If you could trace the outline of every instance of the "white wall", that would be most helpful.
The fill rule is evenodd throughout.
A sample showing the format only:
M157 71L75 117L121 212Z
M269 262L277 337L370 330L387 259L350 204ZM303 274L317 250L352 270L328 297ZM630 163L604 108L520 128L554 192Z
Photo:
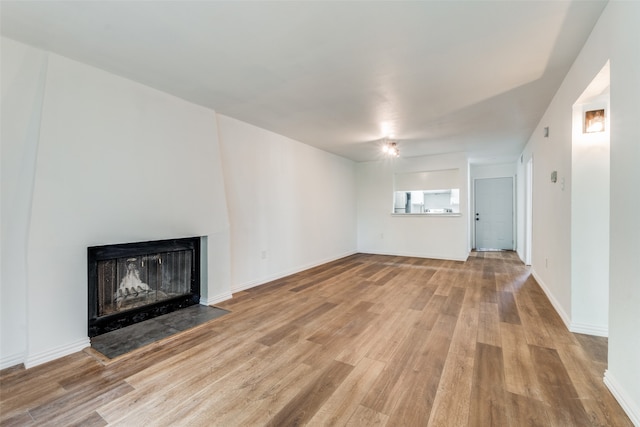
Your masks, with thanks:
M514 162L510 163L490 164L474 164L470 165L470 171L471 179L499 178L504 177L511 177L515 176L516 172L516 166Z
M608 368L605 381L632 418L636 426L640 426L640 231L638 220L640 209L640 130L637 125L640 114L640 23L640 2L610 2L602 19L611 28L611 113L610 154L611 158L610 239L609 349Z
M523 153L523 164L518 163L518 175L522 176L527 160L534 157L533 203L533 254L532 265L535 276L568 326L572 326L571 231L572 152L572 106L609 59L611 66L610 160L611 182L610 222L609 327L609 359L605 381L634 423L640 425L640 313L640 261L640 228L636 217L640 207L640 190L637 184L640 180L640 135L637 124L640 113L640 37L640 2L613 2L609 3L530 139ZM558 170L558 183L552 185L549 176L552 170ZM547 125L550 130L549 137L544 139L543 130Z
M222 148L225 180L231 224L232 254L232 286L234 291L243 289L354 253L356 249L356 195L355 164L351 161L223 115L218 115L219 132Z
M229 298L233 290L240 290L356 252L356 182L353 162L241 122L133 82L71 60L2 38L2 264L1 277L2 333L0 369L22 362L29 367L87 347L87 246L200 235L205 236L202 303L209 304Z
M9 39L1 38L2 63L1 76L2 110L1 135L1 237L0 312L0 369L24 361L27 345L27 243L31 205L31 193L34 180L44 86L46 75L47 56L44 52L16 43Z
M607 119L609 112L609 91L594 97L589 95L590 90L602 90L597 81L593 81L573 108L572 165L571 237L572 252L571 256L572 300L571 331L601 336L608 336L609 252L610 144L609 125L607 122L604 132L592 133L583 133L584 113L596 109L605 109ZM609 67L607 63L606 67L606 80L609 81ZM601 70L596 80L605 73Z
M204 301L229 298L230 294L228 256L229 226L214 112L122 78L50 53L46 53L3 39L2 59L3 67L3 130L6 121L11 127L2 136L3 160L19 159L19 167L3 169L3 217L3 255L15 247L27 253L24 268L2 272L3 336L2 367L23 361L29 367L78 350L87 345L87 246L202 235L208 236L209 276L203 286ZM15 324L26 339L20 340L12 333L5 337L5 328ZM22 193L19 206L8 205L16 193ZM4 311L14 295L19 298L12 310ZM20 231L6 236L4 232L15 227ZM44 91L39 79L44 72ZM23 306L21 298L26 298L29 307Z
M358 163L357 168L358 190L358 252L398 255L457 260L466 260L469 252L468 211L468 164L465 154L457 154L390 159L376 162ZM459 169L458 182L451 184L451 188L460 188L460 216L392 215L394 184L394 173Z
M606 37L607 27L600 24L595 27L587 43L571 68L531 137L523 152L523 163L517 162L517 175L523 177L526 164L530 158L534 157L533 186L533 238L532 269L534 275L569 328L571 324L572 303L571 288L571 241L572 141L572 106L608 60L608 45ZM550 176L553 171L557 171L557 183L551 182ZM524 206L519 204L519 219L523 217L522 210ZM544 136L544 127L550 128L548 137ZM523 235L519 233L518 240L523 240Z

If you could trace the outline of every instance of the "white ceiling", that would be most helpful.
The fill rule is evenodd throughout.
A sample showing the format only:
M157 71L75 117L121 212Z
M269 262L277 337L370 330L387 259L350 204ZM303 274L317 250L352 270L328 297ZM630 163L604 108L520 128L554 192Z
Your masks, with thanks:
M426 1L422 2L256 1L1 1L1 34L79 60L213 109L219 112L359 162L380 159L380 139L389 133L398 139L402 157L466 151L474 162L498 162L516 159L602 12L607 1Z

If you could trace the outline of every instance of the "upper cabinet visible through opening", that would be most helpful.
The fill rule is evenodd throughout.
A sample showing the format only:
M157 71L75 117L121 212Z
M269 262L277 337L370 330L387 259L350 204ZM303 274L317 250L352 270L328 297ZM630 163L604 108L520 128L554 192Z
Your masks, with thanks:
M460 213L459 197L460 191L456 188L454 189L406 191L396 191L394 197L394 213L405 214L435 214Z
M395 174L394 187L394 197L393 214L460 214L459 168L450 170L428 171Z

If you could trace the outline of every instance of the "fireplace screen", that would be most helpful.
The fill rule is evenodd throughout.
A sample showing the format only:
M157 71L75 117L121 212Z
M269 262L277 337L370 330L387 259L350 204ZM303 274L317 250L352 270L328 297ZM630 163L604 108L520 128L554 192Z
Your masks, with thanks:
M88 258L89 336L91 337L168 313L200 302L200 237L189 238L88 247Z
M98 316L104 316L157 302L190 293L191 287L191 275L192 255L191 251L178 251L167 253L113 259L98 262Z

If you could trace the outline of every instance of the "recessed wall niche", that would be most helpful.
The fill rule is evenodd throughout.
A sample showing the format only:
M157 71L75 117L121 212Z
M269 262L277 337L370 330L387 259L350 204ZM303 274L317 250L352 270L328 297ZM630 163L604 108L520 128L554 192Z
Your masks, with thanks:
M609 255L610 143L609 139L610 125L610 90L609 63L607 62L573 105L571 157L571 175L568 186L571 199L571 312L572 332L604 336L608 335Z

